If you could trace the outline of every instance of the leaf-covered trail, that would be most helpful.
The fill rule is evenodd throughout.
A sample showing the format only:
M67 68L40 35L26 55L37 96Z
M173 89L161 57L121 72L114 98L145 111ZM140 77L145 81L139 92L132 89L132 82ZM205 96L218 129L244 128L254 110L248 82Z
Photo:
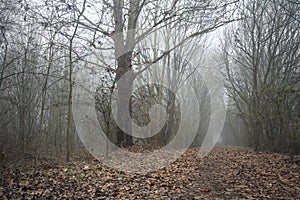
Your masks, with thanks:
M170 165L160 170L142 175L127 174L114 170L103 165L94 159L76 160L70 163L58 165L50 163L33 169L10 168L2 171L0 179L0 199L300 199L300 169L299 162L290 162L287 155L268 153L258 153L251 150L245 150L229 148L216 148L202 159L198 156L200 149L190 149L178 160Z

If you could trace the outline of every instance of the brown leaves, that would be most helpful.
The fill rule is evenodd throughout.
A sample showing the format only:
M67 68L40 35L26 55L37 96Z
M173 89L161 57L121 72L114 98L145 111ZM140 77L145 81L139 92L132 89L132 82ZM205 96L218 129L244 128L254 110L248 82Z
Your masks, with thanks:
M34 198L39 199L79 199L190 199L294 199L299 198L300 172L300 166L292 162L288 162L288 156L280 154L259 153L249 150L240 150L229 148L216 148L205 157L201 159L199 155L199 149L193 149L189 150L180 158L175 162L168 166L162 169L151 173L143 174L125 174L103 165L92 158L89 160L77 160L72 163L60 165L54 165L49 169L49 162L46 168L41 167L33 169L11 168L5 171L0 177L0 195L2 199L30 199ZM164 162L161 157L157 156L157 162Z

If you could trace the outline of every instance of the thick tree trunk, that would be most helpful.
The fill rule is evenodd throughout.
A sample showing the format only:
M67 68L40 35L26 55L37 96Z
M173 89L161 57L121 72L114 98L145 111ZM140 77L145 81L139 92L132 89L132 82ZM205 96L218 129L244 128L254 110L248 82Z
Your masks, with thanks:
M175 108L176 110L175 103L176 97L174 93L170 91L169 90L169 94L170 98L168 102L167 109L168 119L167 124L165 129L164 138L162 142L165 144L169 144L168 143L173 137L174 131L174 127L178 125L176 124L175 119Z
M130 135L124 132L123 130L127 130L131 131L131 120L126 113L130 112L131 114L131 104L130 97L132 93L132 89L134 77L134 72L133 74L132 69L131 62L132 52L128 52L117 59L118 65L117 73L116 77L118 82L125 74L130 74L123 80L125 81L121 84L117 85L118 90L117 97L117 119L121 127L117 127L117 140L118 144L116 144L120 147L125 146L132 146L133 144L133 137ZM129 102L128 104L128 100L129 98Z

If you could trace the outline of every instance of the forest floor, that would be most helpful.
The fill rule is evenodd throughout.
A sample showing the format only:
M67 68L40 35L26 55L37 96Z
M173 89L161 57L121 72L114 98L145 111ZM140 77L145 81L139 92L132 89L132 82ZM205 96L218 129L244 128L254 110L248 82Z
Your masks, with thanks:
M0 199L300 199L300 157L296 156L293 161L289 159L289 155L263 152L256 152L251 150L228 147L219 147L214 149L204 158L199 158L199 149L190 149L181 157L177 161L166 167L156 171L145 174L126 174L105 166L91 156L87 157L74 159L70 162L61 164L48 162L38 166L33 167L23 166L12 166L2 169L0 179Z

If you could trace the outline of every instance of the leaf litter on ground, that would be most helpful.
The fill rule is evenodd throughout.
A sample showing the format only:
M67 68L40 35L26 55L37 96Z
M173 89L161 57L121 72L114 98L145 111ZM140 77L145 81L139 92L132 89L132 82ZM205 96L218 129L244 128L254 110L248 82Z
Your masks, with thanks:
M179 159L167 166L158 170L141 174L135 173L127 174L106 166L91 156L82 156L75 159L68 163L48 163L43 165L32 167L11 166L3 169L0 178L0 199L300 199L300 168L299 163L300 157L296 156L292 162L288 155L264 152L257 152L247 149L238 149L227 147L219 147L213 149L207 156L203 157L199 156L202 150L198 148L193 148L186 151ZM158 162L164 163L166 158L158 156L154 159ZM172 156L179 152L170 152L173 150L169 150L168 155ZM131 161L138 166L139 159ZM124 164L120 162L115 164Z

